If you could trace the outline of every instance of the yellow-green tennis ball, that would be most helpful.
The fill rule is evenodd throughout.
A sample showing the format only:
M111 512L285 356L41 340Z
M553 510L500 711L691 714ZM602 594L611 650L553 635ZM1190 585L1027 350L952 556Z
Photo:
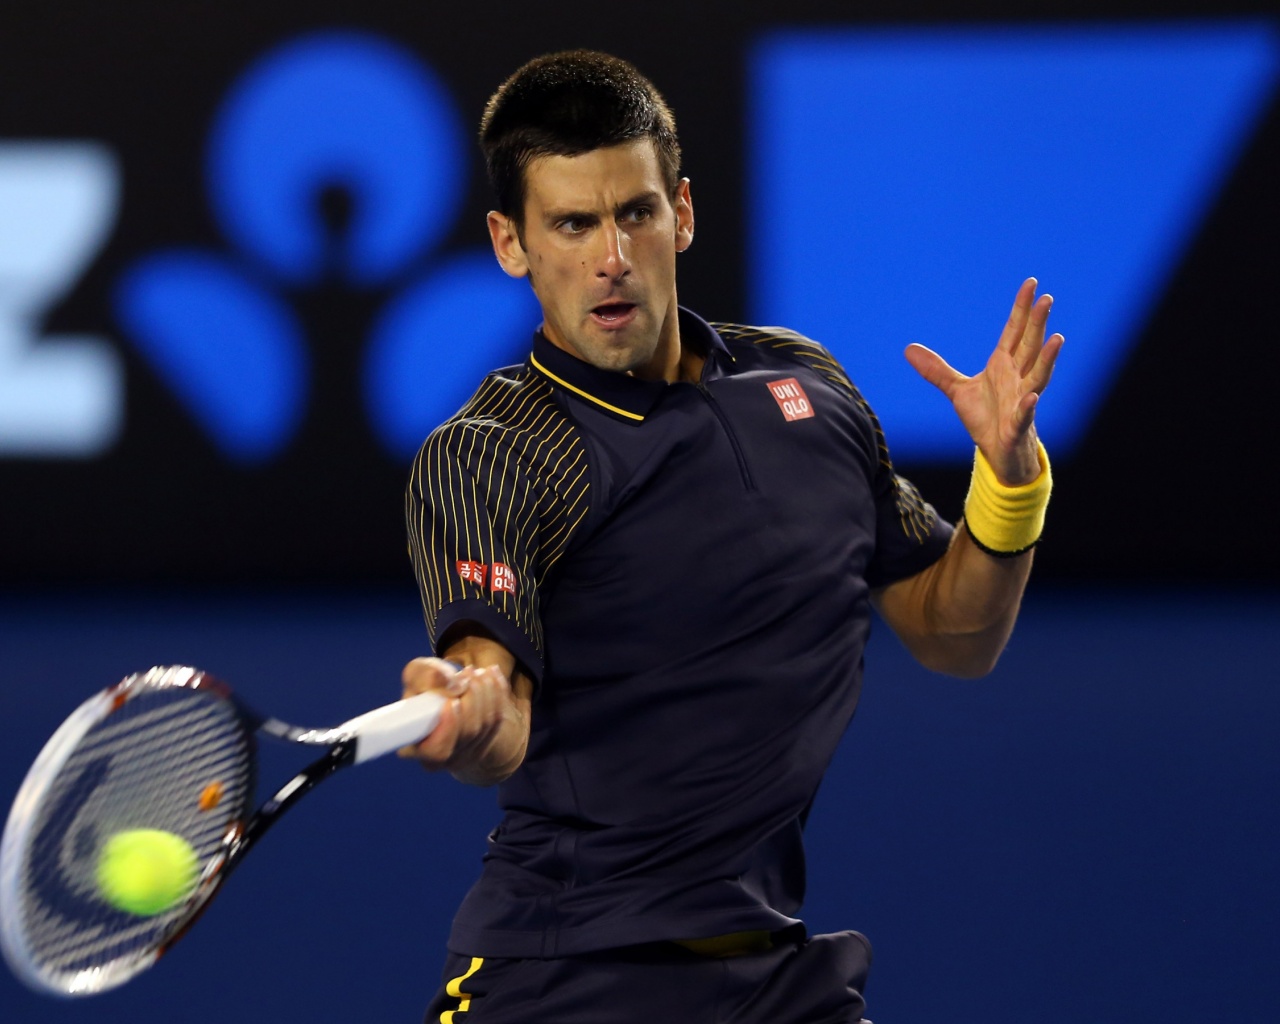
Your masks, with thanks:
M198 877L198 858L191 844L177 834L155 829L132 829L113 834L104 845L98 860L96 879L103 898L115 908L139 916L153 916L163 912L186 898L193 889Z

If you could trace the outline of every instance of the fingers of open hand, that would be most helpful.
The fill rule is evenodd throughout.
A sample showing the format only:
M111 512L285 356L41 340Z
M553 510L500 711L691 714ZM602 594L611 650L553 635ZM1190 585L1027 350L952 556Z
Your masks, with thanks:
M1015 363L1022 374L1027 375L1035 364L1043 348L1048 318L1053 304L1053 296L1045 294L1039 297L1030 308L1022 332L1012 353Z
M1035 410L1038 404L1039 396L1037 392L1029 391L1020 396L1013 408L1010 420L1011 430L1007 439L1010 444L1015 443L1029 431L1034 420Z
M1048 338L1038 350L1032 363L1025 371L1025 388L1037 395L1043 393L1052 376L1055 365L1065 340L1062 334L1054 334Z
M957 385L968 379L948 364L944 358L932 350L916 342L907 347L904 354L911 366L926 380L950 397Z
M1038 281L1033 277L1025 280L1019 288L1007 321L998 342L997 349L1015 355L1018 351L1030 320Z
M1028 278L1020 288L997 350L1008 352L1019 377L1019 391L1041 394L1048 384L1064 340L1062 334L1054 334L1046 340L1047 323L1054 301L1051 295L1045 294L1035 299L1036 278Z

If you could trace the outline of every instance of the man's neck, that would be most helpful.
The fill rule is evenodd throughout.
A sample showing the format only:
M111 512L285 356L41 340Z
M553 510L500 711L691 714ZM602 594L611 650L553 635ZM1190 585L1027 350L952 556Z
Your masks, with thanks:
M662 380L668 383L681 382L697 383L700 379L706 356L684 343L680 331L678 305L673 301L669 321L663 325L662 335L652 361L647 366L631 371L631 375L641 379Z

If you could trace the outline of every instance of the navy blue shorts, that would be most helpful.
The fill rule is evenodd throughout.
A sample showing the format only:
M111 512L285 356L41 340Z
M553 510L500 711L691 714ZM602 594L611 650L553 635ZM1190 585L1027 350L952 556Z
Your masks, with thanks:
M671 943L656 943L559 959L495 959L449 953L442 986L428 1008L425 1024L654 1024L859 1024L865 1007L862 993L871 961L870 945L860 933L849 931L788 941L778 940L770 951L718 958L698 955Z

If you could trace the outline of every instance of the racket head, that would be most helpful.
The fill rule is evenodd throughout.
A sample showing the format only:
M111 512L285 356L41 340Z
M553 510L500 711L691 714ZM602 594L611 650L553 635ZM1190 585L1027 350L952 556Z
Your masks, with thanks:
M0 845L0 948L17 977L36 990L64 996L86 995L114 988L153 964L199 914L222 880L224 867L248 816L254 788L255 750L252 718L219 681L188 666L168 666L133 675L84 702L55 732L32 765L12 806ZM199 867L198 881L187 898L153 916L139 916L114 908L100 893L95 874L104 843L118 831L146 828L176 833L194 847Z

